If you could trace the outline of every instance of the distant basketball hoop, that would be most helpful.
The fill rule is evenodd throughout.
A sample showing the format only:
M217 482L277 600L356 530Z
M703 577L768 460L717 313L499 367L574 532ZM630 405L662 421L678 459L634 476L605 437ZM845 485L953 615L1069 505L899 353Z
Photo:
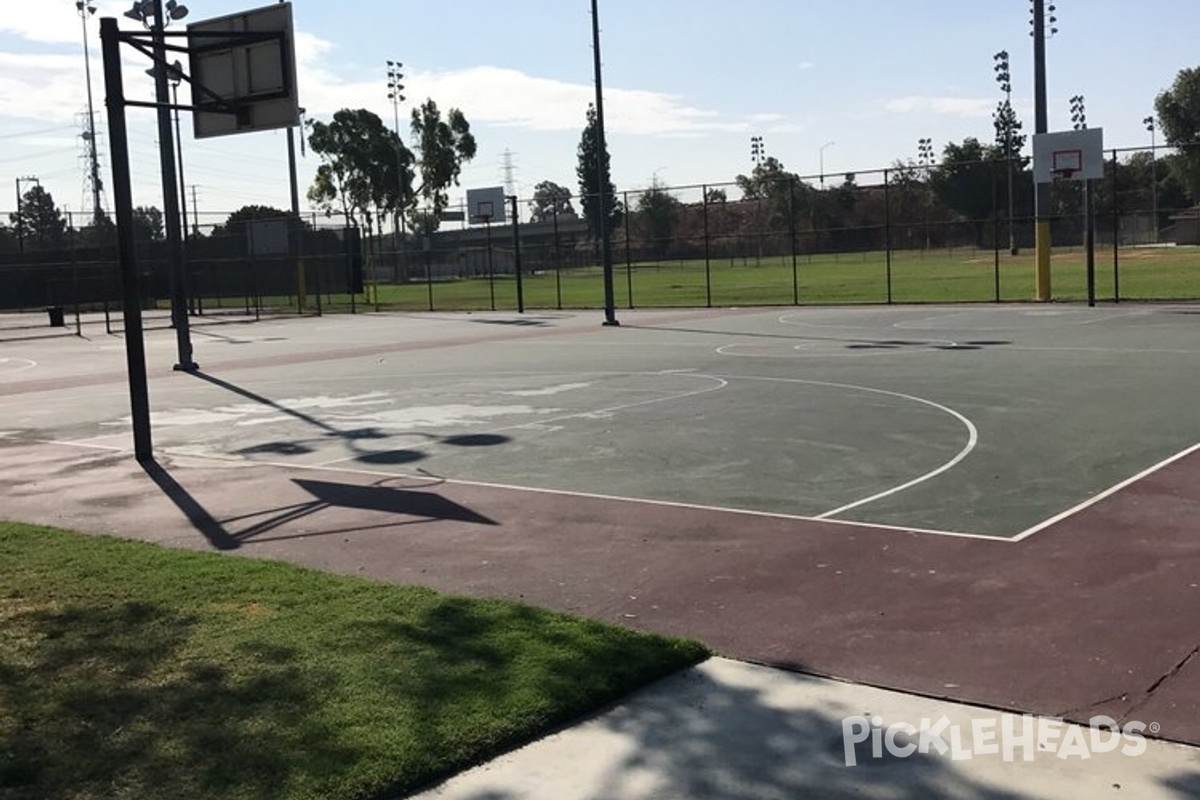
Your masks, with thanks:
M1034 169L1034 178L1037 183L1048 183L1058 180L1085 181L1102 179L1104 171L1102 128L1036 134L1033 139Z
M502 224L506 221L505 206L505 195L503 187L489 187L480 189L468 189L467 194L467 205L468 221L473 224Z

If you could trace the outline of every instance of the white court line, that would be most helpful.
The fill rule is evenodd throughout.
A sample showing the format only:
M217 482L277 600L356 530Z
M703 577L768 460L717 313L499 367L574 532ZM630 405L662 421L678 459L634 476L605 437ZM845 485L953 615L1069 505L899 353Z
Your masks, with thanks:
M251 459L220 454L208 454L191 452L174 454L167 447L163 452L168 456L242 464L248 467L261 466L308 471L323 471L386 478L424 480L434 479L442 483L561 496L573 496L663 507L730 513L736 515L827 524L897 533L907 533L989 541L999 544L1018 544L1046 528L1080 512L1136 482L1200 450L1200 442L1156 464L1075 506L1025 530L1015 536L991 535L828 518L634 497L445 478L425 472L411 473ZM37 440L37 443L131 453L131 449L61 440Z
M724 356L746 358L766 358L787 359L810 358L852 358L890 356L904 354L929 353L936 349L934 343L946 345L952 348L958 348L960 343L950 340L940 340L926 339L918 345L902 345L874 348L867 348L855 352L821 351L784 353L735 353L732 348L767 347L771 345L754 342L737 342L723 345L715 349L716 354ZM795 345L792 349L797 351L814 345ZM844 340L843 344L853 344L858 340Z
M1200 450L1200 442L1174 455L1159 462L1121 482L1058 514L1021 532L1011 539L1014 543L1022 541L1040 531L1070 517L1111 496L1134 483Z
M815 519L822 520L901 492L932 479L953 468L969 455L978 444L978 431L974 424L965 416L951 408L927 399L902 393L870 387L848 384L801 379L753 376L727 376L723 376L732 380L752 380L813 385L854 390L900 398L922 404L936 409L953 417L963 424L968 430L968 440L966 445L951 459L937 468L905 483L817 515Z
M5 357L0 359L0 375L6 375L15 374L33 368L37 366L37 362L33 360L29 359L14 357ZM24 362L15 368L6 368L10 362Z
M393 472L316 464L297 464L273 461L246 459L247 465L262 465L286 469L297 469L311 471L327 471L376 477L421 480L433 479L446 484L568 497L575 497L690 510L728 513L736 515L863 528L891 532L976 539L1005 543L1009 542L1008 537L965 533L932 529L845 520L827 519L802 515L729 507L570 490L565 490L459 479L445 478L426 472L415 473ZM187 454L189 457L219 459L215 456Z
M945 328L931 327L923 327L922 323L947 320L959 317L966 317L967 321L961 329L970 332L1016 330L1029 330L1021 323L1033 319L1053 319L1054 323L1045 326L1041 329L1047 329L1086 325L1144 313L1142 309L1117 312L1081 321L1077 317L1087 311L1076 308L1048 309L1029 308L1023 305L997 308L981 308L970 311L954 311L939 315L932 315L909 321L903 320L893 323L891 327L901 330L937 330ZM1012 312L1023 313L1025 320L1015 320L1007 324L978 327L971 325L969 321L975 314L1012 314Z

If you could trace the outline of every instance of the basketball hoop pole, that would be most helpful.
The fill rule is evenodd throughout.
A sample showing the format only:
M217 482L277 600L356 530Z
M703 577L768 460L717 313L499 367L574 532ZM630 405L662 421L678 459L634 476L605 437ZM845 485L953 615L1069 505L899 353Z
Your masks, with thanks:
M152 462L153 456L143 326L135 244L133 240L133 208L123 84L120 53L120 35L116 18L101 18L100 25L112 169L114 210L116 221L126 359L131 405L131 418L135 457L139 463Z

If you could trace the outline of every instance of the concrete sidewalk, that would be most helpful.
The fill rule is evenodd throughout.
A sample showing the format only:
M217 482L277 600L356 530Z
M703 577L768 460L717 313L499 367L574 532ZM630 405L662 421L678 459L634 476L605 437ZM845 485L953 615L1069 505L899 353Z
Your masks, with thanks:
M1045 718L1023 718L984 709L790 673L718 658L652 686L607 712L460 775L419 796L425 800L647 800L678 797L692 800L895 799L1058 800L1064 798L1136 798L1140 800L1178 800L1200 796L1200 750L1180 745L1142 740L1143 753L1136 737L1119 738ZM920 734L894 736L896 755L884 744L875 758L869 732L859 724L843 735L844 718L877 716L882 727L906 723L919 730L924 720L939 736L928 735L926 753L920 752ZM1013 737L1006 758L1002 730L1020 733L1041 725L1047 742L1034 753ZM1117 745L1109 753L1092 750L1093 732L1102 747ZM973 725L996 736L973 738ZM861 730L869 737L857 746L852 741ZM983 755L991 743L1000 752Z
M691 800L900 799L1058 800L1064 798L1135 798L1139 800L1177 800L1200 796L1200 750L1064 724L1047 717L1021 717L983 709L715 658L646 689L611 710L476 768L418 796L425 800L566 800L687 798ZM881 757L872 754L871 733L860 720L844 731L844 719L875 716L884 736L894 723L927 728L925 752L920 752L920 734L894 734L892 751L881 741ZM1005 730L1028 735L1027 745L1037 741L1039 727L1046 741L1033 753L1016 735L1006 741ZM986 735L974 739L973 725Z

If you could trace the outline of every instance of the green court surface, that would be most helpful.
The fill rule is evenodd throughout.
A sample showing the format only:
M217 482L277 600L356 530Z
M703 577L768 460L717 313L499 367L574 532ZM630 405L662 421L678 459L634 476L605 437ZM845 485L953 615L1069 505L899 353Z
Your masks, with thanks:
M147 333L154 444L160 456L262 461L591 494L990 537L1017 537L1200 442L1199 311L1193 307L1109 305L1103 307L1007 305L620 312L621 328L601 327L598 313L372 314L195 327L200 376L171 372L173 332ZM119 336L6 342L0 369L0 441L57 440L92 447L130 448L129 403Z

